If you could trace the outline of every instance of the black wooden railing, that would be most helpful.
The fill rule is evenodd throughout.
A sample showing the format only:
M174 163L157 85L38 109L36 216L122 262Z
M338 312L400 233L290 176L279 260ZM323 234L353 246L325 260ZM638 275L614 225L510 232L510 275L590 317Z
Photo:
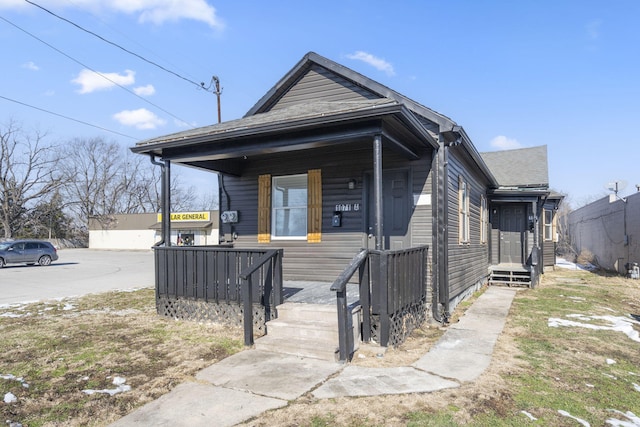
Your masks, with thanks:
M331 291L336 292L337 302L338 327L339 339L339 361L347 361L354 345L353 340L353 334L349 330L349 316L346 287L351 278L356 271L360 271L359 280L361 305L364 307L363 299L366 299L368 307L369 293L369 289L368 285L369 281L368 270L368 250L363 249L359 254L355 256L349 265L339 276L334 282L331 287ZM370 326L370 316L365 316L364 322L367 322ZM365 286L364 293L362 287Z
M156 297L185 298L208 302L242 305L246 345L253 345L253 304L264 306L266 321L270 318L276 306L283 302L282 249L268 250L223 248L215 246L165 247L154 247L155 265Z
M427 297L427 266L428 246L422 246L403 250L390 251L372 250L362 250L351 262L331 286L331 290L336 292L339 328L339 349L341 362L348 360L353 344L353 335L349 330L348 306L346 298L346 286L356 271L359 271L360 302L362 309L362 341L370 342L373 318L377 318L378 338L379 344L384 347L389 346L392 330L392 317L401 322L400 316L425 305ZM427 313L419 313L422 317Z

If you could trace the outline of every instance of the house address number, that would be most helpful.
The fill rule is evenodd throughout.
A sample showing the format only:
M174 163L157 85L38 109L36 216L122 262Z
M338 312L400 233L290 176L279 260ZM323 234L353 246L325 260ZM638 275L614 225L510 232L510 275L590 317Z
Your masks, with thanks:
M336 204L334 210L336 211L343 212L356 211L360 211L360 203L356 203L350 204Z

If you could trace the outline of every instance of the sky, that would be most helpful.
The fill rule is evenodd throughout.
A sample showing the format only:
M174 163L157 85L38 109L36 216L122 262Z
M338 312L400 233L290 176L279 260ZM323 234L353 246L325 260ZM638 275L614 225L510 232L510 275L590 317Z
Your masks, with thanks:
M632 126L640 121L640 4L637 0L429 1L326 0L321 2L201 0L0 0L0 39L2 43L0 91L0 124L14 119L25 128L46 131L50 139L61 142L76 138L101 136L130 148L138 141L217 122L217 106L212 77L220 79L222 121L240 118L310 50L352 69L448 117L464 128L479 152L548 145L550 186L576 207L606 195L609 182L627 183L620 196L635 192L640 180L640 134ZM200 186L210 178L188 173L185 180Z

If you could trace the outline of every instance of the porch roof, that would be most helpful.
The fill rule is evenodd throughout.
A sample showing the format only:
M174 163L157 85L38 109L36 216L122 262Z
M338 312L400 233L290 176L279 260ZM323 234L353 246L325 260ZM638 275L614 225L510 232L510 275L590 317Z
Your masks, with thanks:
M171 161L205 169L234 174L239 174L239 161L248 157L276 152L298 150L320 147L338 143L350 142L379 134L383 135L383 143L411 158L419 158L419 152L427 148L437 148L437 143L415 116L406 106L394 100L384 98L375 100L319 102L303 103L218 124L163 136L139 142L131 150L136 153L158 156Z

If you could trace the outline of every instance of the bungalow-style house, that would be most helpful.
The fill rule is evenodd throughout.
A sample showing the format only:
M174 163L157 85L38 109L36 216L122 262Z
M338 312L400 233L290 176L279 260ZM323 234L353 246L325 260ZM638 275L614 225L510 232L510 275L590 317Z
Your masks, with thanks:
M548 188L546 146L480 155L463 128L448 118L352 70L315 53L309 53L251 108L243 118L143 141L132 148L132 152L149 155L155 164L161 164L166 183L172 162L219 173L222 246L213 248L177 248L166 245L155 248L159 312L173 316L185 313L212 319L229 309L216 308L211 315L199 302L218 304L244 292L253 292L253 302L266 308L251 311L264 322L277 316L282 298L278 290L282 282L325 282L336 291L339 311L344 288L354 282L360 285L362 337L375 339L383 345L399 343L414 325L429 317L444 323L457 303L491 279L501 283L535 286L544 260L553 259L552 249L541 242L543 212L552 205ZM247 297L242 308L231 315L248 315ZM169 211L170 193L163 196L163 208ZM248 291L242 290L241 279L250 285ZM170 236L170 225L164 224L165 233Z

